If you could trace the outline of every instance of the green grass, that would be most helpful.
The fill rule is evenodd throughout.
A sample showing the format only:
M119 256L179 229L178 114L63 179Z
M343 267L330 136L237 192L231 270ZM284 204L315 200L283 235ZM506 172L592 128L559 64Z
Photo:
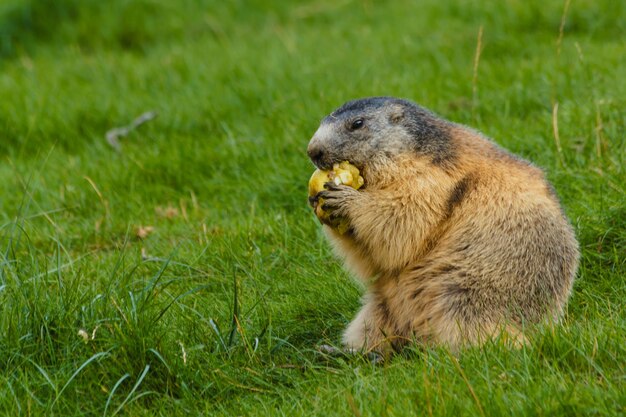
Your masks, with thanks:
M626 415L626 174L626 59L626 2L606 0L469 2L428 0L419 2L300 1L279 6L259 1L4 0L0 12L0 415L254 415L319 416L492 415ZM334 259L306 202L306 183L313 168L306 158L306 144L323 116L348 99L371 95L393 95L409 98L450 119L478 128L507 148L546 169L575 228L582 247L581 267L566 317L559 328L539 334L531 347L512 351L496 344L451 355L444 349L418 349L379 366L358 358L330 358L315 352L317 343L338 343L342 330L358 309L360 290ZM152 109L159 116L121 139L121 153L106 142L104 133ZM483 27L481 54L474 72L478 32ZM139 226L155 228L144 240L137 237ZM553 130L553 114L558 121L559 152Z

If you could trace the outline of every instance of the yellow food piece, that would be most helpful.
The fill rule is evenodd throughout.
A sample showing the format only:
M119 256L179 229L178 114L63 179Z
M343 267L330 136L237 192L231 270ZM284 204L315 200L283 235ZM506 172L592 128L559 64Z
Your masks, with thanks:
M344 234L347 230L349 226L345 219L331 219L330 213L323 209L323 198L316 197L319 192L324 190L324 184L328 182L333 182L338 185L346 185L358 190L364 184L364 180L359 171L358 168L346 161L334 165L332 170L316 170L310 178L308 193L310 202L318 219L322 222L336 229L340 234Z
M346 161L334 165L332 170L321 170L317 169L313 174L309 182L309 196L313 197L319 192L324 190L324 184L331 181L338 185L342 184L350 186L355 189L359 189L364 184L364 180L358 168Z

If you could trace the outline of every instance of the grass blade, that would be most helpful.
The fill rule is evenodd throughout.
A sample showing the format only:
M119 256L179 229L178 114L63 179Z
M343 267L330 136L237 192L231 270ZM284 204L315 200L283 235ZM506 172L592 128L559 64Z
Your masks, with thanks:
M125 380L130 377L130 373L126 373L119 379L118 380L113 387L108 397L106 402L105 407L103 414L103 417L106 417L108 409L108 408L113 397L113 396L118 388L123 382Z
M134 392L135 392L140 385L147 374L150 368L150 364L146 365L142 373L139 377L132 389L125 399L116 410L113 414L112 416L114 416L118 414L122 409L129 401Z
M106 351L104 352L100 352L92 356L79 367L71 376L63 387L58 393L52 403L51 408L55 405L58 400L65 390L82 370L92 362L108 355L110 351Z

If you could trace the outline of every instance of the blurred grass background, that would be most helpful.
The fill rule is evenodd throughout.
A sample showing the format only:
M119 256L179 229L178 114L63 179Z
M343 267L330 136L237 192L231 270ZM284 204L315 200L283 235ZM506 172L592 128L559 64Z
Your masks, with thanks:
M296 2L165 0L3 0L0 7L0 412L6 415L570 415L623 415L626 411L625 377L626 217L625 189L626 3L606 0L524 1L300 1ZM472 126L547 170L580 239L583 255L575 291L562 328L538 336L535 345L517 352L493 345L452 356L443 349L419 350L378 367L358 358L328 358L314 351L317 343L334 343L359 306L360 290L334 260L306 203L306 183L313 168L304 151L321 118L348 99L372 95L393 95L412 99L449 119ZM111 128L127 125L148 110L159 115L122 138L119 153L104 138Z

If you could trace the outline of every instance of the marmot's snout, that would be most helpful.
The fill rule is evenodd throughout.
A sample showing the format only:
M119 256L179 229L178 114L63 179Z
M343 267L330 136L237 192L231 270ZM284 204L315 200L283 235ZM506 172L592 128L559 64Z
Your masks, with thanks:
M320 146L311 146L311 144L309 144L307 151L308 156L315 166L321 169L323 169L322 165L324 165L322 163L324 159L325 153L322 147Z
M307 153L310 159L316 167L323 170L328 169L335 163L341 161L333 160L333 156L331 150L332 149L333 135L332 129L326 124L322 123L322 124L313 136L308 144Z

